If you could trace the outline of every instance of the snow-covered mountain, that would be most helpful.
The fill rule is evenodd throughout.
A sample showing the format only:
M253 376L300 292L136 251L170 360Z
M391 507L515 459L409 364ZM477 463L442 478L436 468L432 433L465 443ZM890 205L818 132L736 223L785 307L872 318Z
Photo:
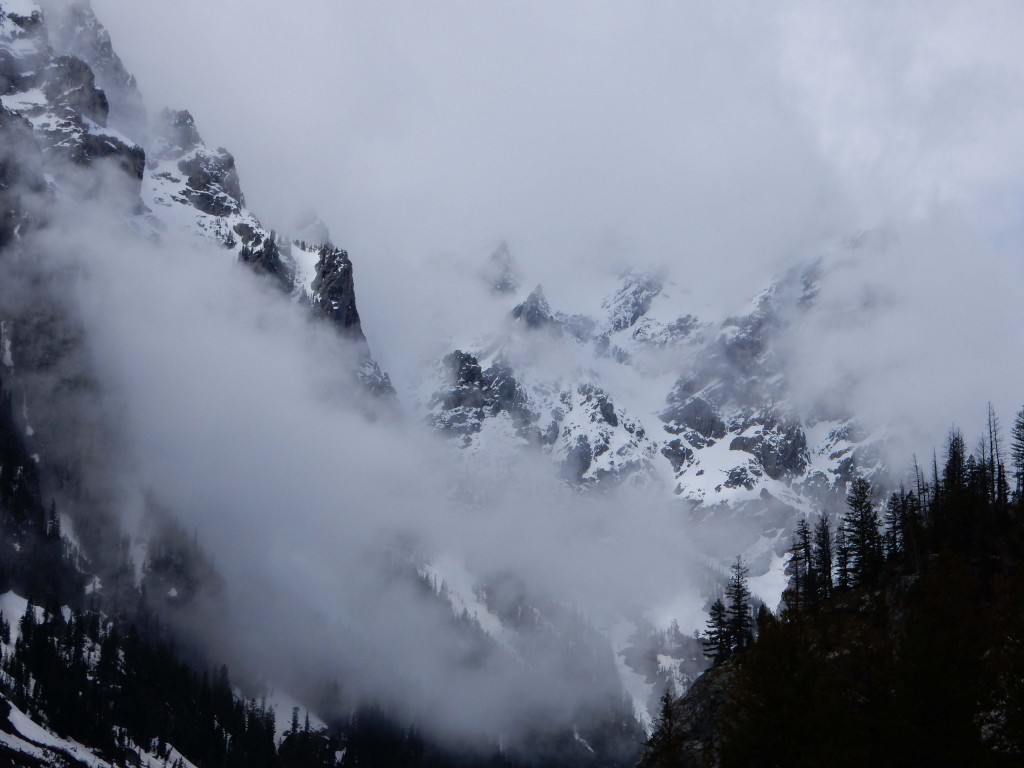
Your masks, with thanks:
M792 393L785 345L791 328L816 321L817 280L829 261L823 258L789 272L753 299L743 313L707 321L689 311L693 297L657 271L626 273L613 283L593 314L568 314L551 307L541 285L509 307L505 322L480 336L473 347L452 350L425 379L421 397L431 425L464 450L487 454L497 441L548 454L568 483L596 490L625 483L659 486L700 519L719 521L726 516L746 530L746 539L732 543L765 568L769 552L788 547L787 535L798 517L841 509L848 482L858 474L882 474L881 434L867 434L853 414L828 406L801 403ZM509 252L504 244L497 254L508 264Z

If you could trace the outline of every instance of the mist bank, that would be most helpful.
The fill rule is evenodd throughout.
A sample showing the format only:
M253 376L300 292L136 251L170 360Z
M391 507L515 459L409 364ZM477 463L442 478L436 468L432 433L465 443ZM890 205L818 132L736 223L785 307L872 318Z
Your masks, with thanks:
M139 238L120 213L70 203L61 209L61 225L39 233L30 244L67 282L71 314L79 321L108 432L112 493L128 531L141 536L151 507L162 507L197 537L224 582L216 621L193 627L212 650L252 676L315 697L329 679L340 682L345 703L379 701L420 726L462 737L521 733L541 723L568 725L623 697L608 642L595 631L659 605L685 608L693 624L700 622L699 557L689 556L686 518L660 495L632 492L584 497L563 483L544 456L525 451L493 460L465 455L439 441L418 418L369 419L351 379L360 355L326 324L312 321L293 299L231 260L223 251L164 234L156 241ZM541 605L548 627L542 632L504 630L489 639L456 620L451 605L423 587L427 572L478 607L485 630L491 612ZM487 585L501 592L488 603L473 594Z

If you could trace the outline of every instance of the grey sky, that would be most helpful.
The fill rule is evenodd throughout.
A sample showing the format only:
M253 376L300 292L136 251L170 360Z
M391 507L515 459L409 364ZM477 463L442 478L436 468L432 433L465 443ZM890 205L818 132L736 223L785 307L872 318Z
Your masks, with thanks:
M505 237L533 283L544 282L553 304L567 305L586 276L632 263L669 265L693 293L696 310L730 311L742 306L781 266L811 254L825 237L847 235L865 228L938 218L981 231L983 239L1019 245L1023 228L1024 55L1014 32L1024 27L1024 7L1015 2L781 3L477 3L354 3L319 0L229 2L93 0L129 69L136 73L152 110L168 104L192 109L207 141L235 152L250 205L272 225L286 227L295 210L313 206L354 258L366 330L385 366L394 370L430 339L414 334L395 306L415 308L439 338L466 324L447 288Z

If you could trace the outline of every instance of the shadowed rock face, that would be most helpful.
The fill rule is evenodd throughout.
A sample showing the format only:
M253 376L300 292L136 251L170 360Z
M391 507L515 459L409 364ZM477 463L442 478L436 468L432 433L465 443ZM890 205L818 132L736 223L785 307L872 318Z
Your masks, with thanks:
M116 118L119 129L135 141L141 140L146 118L144 106L134 78L127 70L113 48L109 34L96 17L88 0L36 0L43 10L50 44L58 55L71 55L87 63L95 75L96 84L103 90L108 100L111 117Z
M441 364L445 386L434 394L429 405L436 410L430 420L436 428L450 433L467 435L479 432L486 418L506 413L522 434L527 438L525 431L539 418L530 411L526 395L507 362L500 358L484 371L475 355L456 349L444 357ZM529 434L530 441L540 441L539 435Z
M197 209L214 216L223 217L239 211L245 205L233 156L224 149L213 151L202 149L191 156L179 161L178 169L187 176L185 196Z
M718 440L726 435L726 425L712 406L705 400L699 397L695 397L680 404L675 404L661 414L661 418L667 424L666 429L671 433L679 433L686 429L693 430L703 437Z
M212 216L225 217L240 213L246 204L234 158L226 149L210 150L204 144L191 114L184 110L177 111L163 110L155 121L154 132L160 139L162 143L159 159L176 160L177 170L185 176L185 187L181 194L197 209ZM243 244L251 247L253 236L247 241L243 234Z
M359 314L356 306L354 280L352 264L345 250L323 246L320 251L320 257L316 266L316 276L311 285L312 293L311 302L318 313L327 318L339 329L350 335L364 340Z
M0 106L0 249L4 248L21 232L40 220L33 200L46 194L47 188L43 172L43 156L32 134L31 124L25 119Z
M44 70L42 82L43 92L51 105L63 107L91 120L102 127L106 127L109 110L109 104L106 94L97 87L92 69L82 60L72 56L62 56L57 58Z
M806 438L802 429L797 425L783 425L770 421L764 427L760 434L753 436L740 436L733 439L729 446L730 450L743 451L749 453L758 459L766 474L773 479L797 476L805 471L809 462Z
M315 315L324 318L345 336L357 344L360 360L357 378L363 387L371 394L389 399L394 398L395 390L389 377L372 357L369 345L362 330L360 318L356 304L353 268L347 252L328 244L319 247L319 257L316 267L316 275L311 285L311 294L309 301Z

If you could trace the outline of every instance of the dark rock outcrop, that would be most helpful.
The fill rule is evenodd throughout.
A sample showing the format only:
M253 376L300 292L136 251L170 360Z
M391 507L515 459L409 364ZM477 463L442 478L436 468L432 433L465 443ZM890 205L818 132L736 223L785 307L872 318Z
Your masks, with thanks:
M286 252L290 250L290 245L279 243L274 232L264 234L247 224L241 222L232 229L241 238L242 246L239 252L239 260L258 274L264 274L275 278L278 285L282 290L291 291L294 283L293 263Z
M371 356L369 345L362 330L360 318L356 304L353 270L347 251L325 244L319 248L320 256L316 266L316 276L311 285L312 295L308 298L314 314L327 320L346 338L355 343L359 360L357 379L364 389L373 395L394 398L395 391L390 378Z
M808 449L805 434L798 425L783 425L768 420L759 434L751 436L738 436L731 441L729 450L744 451L756 457L767 475L773 479L798 476L805 471L809 463Z
M318 314L329 319L338 329L350 336L364 340L359 314L356 305L353 270L351 262L345 250L323 246L320 251L320 257L316 266L316 276L311 285L312 292L311 303Z
M213 151L203 148L198 150L194 154L179 161L178 168L187 178L184 195L199 211L215 216L222 217L239 212L245 204L233 155L223 148Z
M700 397L693 397L680 404L673 404L661 414L661 418L666 424L666 430L677 434L687 429L693 430L705 438L720 439L726 435L726 425L716 411L707 401Z
M535 330L552 327L559 327L544 296L542 286L538 285L525 300L512 309L511 316L515 321L524 323L527 328Z
M109 104L106 94L96 85L94 73L87 63L73 56L61 56L54 59L42 74L41 88L51 106L57 108L61 107L83 117L87 118L102 127L106 127L109 110Z
M665 765L674 768L716 768L720 763L721 740L718 731L719 714L727 699L729 687L736 675L732 663L728 662L708 670L698 678L684 695L672 703L650 739L637 768L658 768Z
M444 357L441 363L444 387L433 395L429 405L435 411L430 420L436 428L446 432L467 436L479 432L485 419L503 413L511 417L513 424L522 436L534 442L540 442L540 434L528 434L531 426L538 418L531 412L526 394L506 360L500 358L484 371L475 355L456 349Z
M40 203L47 191L44 175L43 157L28 121L0 105L0 250L6 246L27 228L41 220Z
M668 459L672 466L675 473L678 474L683 468L692 463L694 456L693 450L679 439L674 439L663 446L661 450L661 454Z

